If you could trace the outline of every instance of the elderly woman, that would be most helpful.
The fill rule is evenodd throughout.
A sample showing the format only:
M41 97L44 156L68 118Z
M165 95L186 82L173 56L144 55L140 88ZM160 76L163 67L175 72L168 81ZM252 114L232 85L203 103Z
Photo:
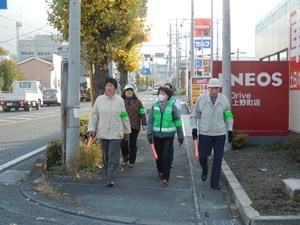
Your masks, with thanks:
M146 116L146 112L141 101L138 98L134 91L134 89L132 85L131 84L127 84L124 88L121 96L124 100L127 113L128 113L131 126L131 134L129 140L130 141L126 140L126 137L123 138L121 144L121 151L123 158L123 166L126 166L129 160L128 168L133 168L135 164L137 153L137 141L139 133L142 127L143 130L147 129L146 128L147 123Z
M113 78L108 78L105 83L105 94L98 96L92 108L89 121L88 128L88 136L96 136L99 140L102 152L103 163L105 170L107 178L107 185L111 188L114 184L114 179L115 179L119 169L120 151L120 144L123 137L129 140L129 136L131 132L130 123L125 107L124 100L120 96L116 95L116 90L118 85L117 81Z
M158 158L156 161L158 173L158 175L162 180L162 186L167 187L169 182L171 163L172 158L173 154L173 143L175 134L177 133L179 146L182 144L184 139L180 115L177 108L174 103L175 102L170 100L172 96L172 92L169 88L163 87L159 87L158 92L158 101L155 102L151 108L148 115L147 134L148 139L149 143L154 143L155 148Z

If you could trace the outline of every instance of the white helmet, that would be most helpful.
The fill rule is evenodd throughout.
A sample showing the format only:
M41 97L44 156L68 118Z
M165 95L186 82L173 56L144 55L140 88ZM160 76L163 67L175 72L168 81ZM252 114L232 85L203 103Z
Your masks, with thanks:
M208 83L208 87L213 88L213 87L217 87L221 88L221 85L219 79L215 78L211 78Z
M124 88L123 90L126 91L126 90L131 89L133 92L134 88L131 84L127 84Z

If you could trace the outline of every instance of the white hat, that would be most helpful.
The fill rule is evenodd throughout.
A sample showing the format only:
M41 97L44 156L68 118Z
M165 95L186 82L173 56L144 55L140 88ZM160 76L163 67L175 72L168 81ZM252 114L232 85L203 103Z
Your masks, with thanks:
M129 89L135 90L134 89L134 88L131 84L127 84L124 88L123 90L125 91Z
M208 87L214 88L212 87L217 87L221 88L221 85L219 79L215 78L212 78L209 80Z

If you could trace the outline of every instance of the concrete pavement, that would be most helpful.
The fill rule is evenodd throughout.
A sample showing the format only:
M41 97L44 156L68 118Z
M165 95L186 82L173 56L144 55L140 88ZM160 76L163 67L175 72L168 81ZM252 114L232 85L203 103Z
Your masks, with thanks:
M191 131L189 125L189 115L183 115L183 121L185 126L186 138L182 146L178 146L176 138L174 144L175 149L174 164L174 168L172 168L168 188L162 187L161 182L157 175L155 162L144 132L141 131L138 142L138 155L136 164L134 168L120 168L120 172L113 188L107 187L106 180L101 178L84 180L70 177L32 176L25 182L21 184L21 191L27 198L42 205L76 215L98 219L99 221L118 224L163 225L183 224L190 225L194 224L217 225L243 225L240 219L240 215L232 200L230 189L225 182L221 190L215 190L210 188L209 183L209 178L205 183L200 180L201 172L198 160L195 158L192 143ZM37 191L37 184L42 181L47 182L60 193L69 198L58 199L49 197ZM77 221L72 221L75 225Z
M165 188L161 186L161 181L157 176L154 159L144 132L140 132L138 143L138 155L136 164L134 168L120 167L120 172L113 188L106 187L106 180L101 178L85 180L68 177L47 177L41 176L39 171L35 166L30 175L26 182L21 183L20 190L26 198L41 205L67 213L95 219L104 224L135 224L140 225L172 224L224 225L300 225L300 216L262 216L252 207L252 203L240 184L224 160L222 167L222 190L211 189L209 185L209 178L205 183L200 180L201 172L199 162L194 156L188 110L184 108L182 117L186 139L182 146L178 146L175 138L174 144L175 148L174 167L171 171L169 186ZM57 199L46 196L37 191L37 184L42 181L47 182L67 198ZM70 221L70 224L77 224L76 221Z

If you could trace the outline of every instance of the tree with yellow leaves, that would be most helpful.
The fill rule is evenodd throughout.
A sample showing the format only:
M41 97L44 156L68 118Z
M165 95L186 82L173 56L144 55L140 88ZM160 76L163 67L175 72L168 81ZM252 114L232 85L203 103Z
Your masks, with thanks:
M132 40L132 46L137 46L135 41L138 40L140 45L140 40L133 38L134 34L133 30L136 29L137 21L146 10L145 6L146 0L81 0L81 59L86 62L89 67L94 66L94 72L91 76L92 84L92 96L97 96L104 93L104 82L109 75L108 66L110 62L115 60L120 63L119 57L128 60L123 60L123 65L128 65L129 61L133 61L134 57L129 60L129 56L126 56L136 51L134 47L126 48L124 43L128 43ZM69 9L69 0L46 0L48 7L48 20L60 33L64 40L68 41ZM124 66L123 69L130 71L129 67Z

